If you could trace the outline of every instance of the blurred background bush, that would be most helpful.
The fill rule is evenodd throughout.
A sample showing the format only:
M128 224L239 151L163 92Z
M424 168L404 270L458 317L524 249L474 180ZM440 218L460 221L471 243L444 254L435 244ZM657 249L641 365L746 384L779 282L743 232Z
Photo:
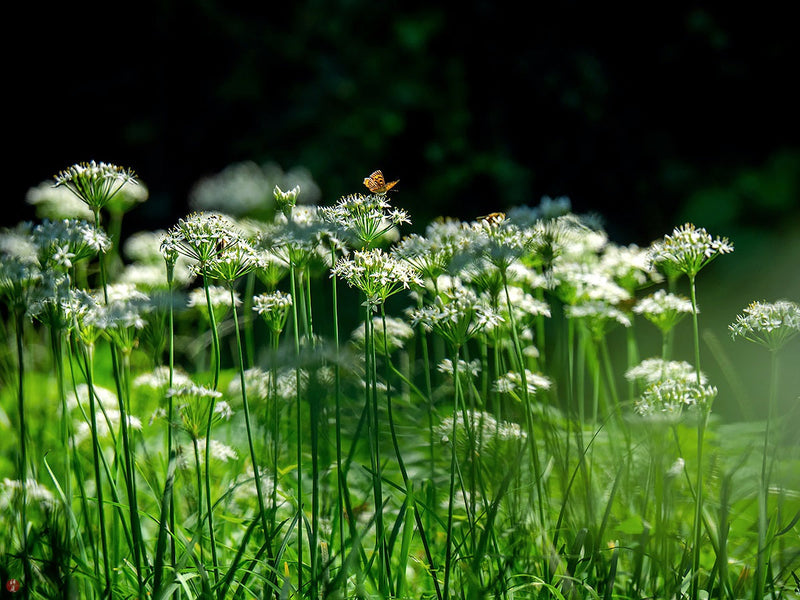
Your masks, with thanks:
M151 198L126 216L126 231L167 227L190 209L189 198L196 183L246 160L311 174L318 203L333 203L342 195L364 190L360 181L377 167L399 182L393 201L409 211L418 229L440 214L466 219L519 204L537 204L542 196L569 196L575 211L600 213L613 241L645 245L687 219L735 242L736 254L717 262L699 282L705 325L725 339L727 323L752 299L800 298L800 138L798 132L797 60L800 43L795 21L773 8L681 2L615 10L604 4L572 2L530 4L480 1L449 3L350 0L251 3L216 0L147 0L128 5L105 3L62 4L45 9L27 2L8 25L16 36L6 35L6 99L10 101L6 196L3 226L34 215L25 192L72 163L95 159L134 168L148 187Z

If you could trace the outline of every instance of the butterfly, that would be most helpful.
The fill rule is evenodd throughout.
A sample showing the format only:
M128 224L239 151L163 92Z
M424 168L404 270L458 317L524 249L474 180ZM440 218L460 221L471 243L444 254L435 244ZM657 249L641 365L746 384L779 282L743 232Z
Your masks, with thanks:
M387 192L399 182L399 180L389 182L385 182L384 177L381 170L375 170L369 177L365 178L363 182L370 192L374 194L383 195Z
M486 215L478 217L477 221L485 222L491 225L497 225L504 221L506 217L505 213L501 212L493 212Z

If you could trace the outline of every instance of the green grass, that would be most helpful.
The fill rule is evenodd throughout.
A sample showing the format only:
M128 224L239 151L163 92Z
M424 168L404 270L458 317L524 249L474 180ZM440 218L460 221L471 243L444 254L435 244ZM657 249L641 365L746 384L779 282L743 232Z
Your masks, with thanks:
M768 423L718 417L712 408L717 392L696 368L714 358L715 346L701 346L698 324L713 307L659 329L633 308L659 288L695 298L694 279L710 260L671 273L670 263L646 261L661 249L620 247L566 207L549 218L539 209L509 210L506 220L432 223L421 236L394 243L385 235L404 222L382 196L350 196L328 213L294 205L296 194L280 192L278 216L264 221L194 215L169 232L178 254L165 253L174 274L193 261L200 278L170 278L153 235L151 266L164 272L115 300L120 281L148 260L113 248L64 267L41 245L35 262L24 262L17 232L4 232L1 290L3 300L0 414L0 579L19 579L30 598L479 598L794 598L800 566L800 444L788 425L797 410L798 390L781 390L778 370L764 374L763 401L771 405ZM663 360L685 360L688 377L660 371L649 383L624 377L652 346ZM52 298L75 299L80 288L97 294L97 303L58 305ZM292 303L268 308L262 305L275 290L291 294ZM264 261L268 254L282 265L273 278ZM121 309L105 321L95 319L105 306ZM46 284L56 273L64 278L57 292ZM800 327L788 318L780 324L792 336ZM686 356L673 356L673 348L691 348ZM65 318L54 322L42 305Z

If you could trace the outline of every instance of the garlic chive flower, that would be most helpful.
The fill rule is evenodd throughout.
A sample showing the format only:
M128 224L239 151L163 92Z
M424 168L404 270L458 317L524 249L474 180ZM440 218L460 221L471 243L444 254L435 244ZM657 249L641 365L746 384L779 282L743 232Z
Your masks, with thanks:
M519 373L514 371L509 371L494 382L493 388L495 392L517 395L516 393L521 389L522 383L522 379ZM546 376L532 372L526 368L525 373L525 382L528 395L533 395L542 390L549 390L552 386L552 381Z
M717 394L717 387L697 383L697 381L688 381L684 379L667 379L651 384L634 403L634 411L643 416L655 417L676 418L686 409L691 409L710 406Z
M232 284L235 280L252 271L258 266L260 258L257 252L249 243L242 239L238 239L235 243L226 246L206 263L204 267L206 274L212 278L223 281L228 284Z
M800 305L794 302L782 300L771 303L755 301L748 305L729 327L733 339L740 337L763 346L772 351L777 351L800 332Z
M412 233L402 239L395 245L394 250L397 257L406 261L419 271L423 276L432 282L436 282L439 276L445 273L453 254L453 246L446 244L442 244L439 240Z
M68 315L68 309L71 298L71 283L69 277L56 271L45 271L43 275L41 282L33 291L28 300L27 311L28 316L55 330L67 331L72 327L72 322Z
M454 258L456 268L473 263L476 257L482 257L502 273L506 272L513 263L537 252L542 243L540 232L531 227L520 227L512 223L508 218L498 223L494 223L488 220L482 220L471 223L469 227L464 228L465 244Z
M514 449L513 446L506 448L509 443L522 441L527 437L527 433L521 429L519 425L511 422L499 421L491 413L469 409L455 416L446 416L436 428L436 432L443 443L449 444L454 428L454 419L457 438L456 443L460 448L470 448L470 452L479 452L482 456L486 454L499 458L499 453ZM478 443L478 448L472 448L474 443ZM465 424L465 414L467 420Z
M111 240L103 230L85 221L72 219L64 219L56 221L46 220L34 227L32 231L32 239L38 248L39 260L43 267L49 266L64 271L71 269L76 262L108 251L111 247Z
M426 305L411 312L411 318L412 326L422 325L428 329L434 331L457 349L478 333L488 328L497 326L503 318L472 290L466 287L452 295L444 294L437 296L433 304Z
M341 198L336 205L320 208L322 219L342 230L362 247L370 247L386 236L392 229L404 223L411 224L410 218L405 210L392 208L385 196L355 194Z
M138 332L146 326L144 315L152 309L149 296L137 290L131 284L115 284L108 287L108 304L95 304L93 308L84 318L84 323L93 327L118 346L123 353L130 353L136 345L138 337Z
M272 223L266 224L255 237L254 244L258 250L272 254L287 265L291 265L296 269L306 268L313 259L320 257L326 261L330 251L323 248L321 242L329 233L329 227L320 216L318 207L301 205L294 208L289 218L282 213L276 214Z
M222 462L227 462L238 459L238 455L235 449L217 440L213 439L209 443L208 452L209 457ZM177 448L177 459L176 464L177 468L184 470L196 468L198 465L188 458L194 454L194 446L189 447L182 445ZM195 440L197 447L197 456L199 465L203 465L205 462L207 438L198 438Z
M257 295L253 297L253 305L252 309L263 318L270 331L276 335L280 334L283 330L287 321L289 312L293 302L291 294L276 290L275 292Z
M349 256L340 258L333 267L332 274L345 280L349 286L359 289L365 294L368 304L375 310L391 296L405 289L409 289L412 285L420 286L424 283L417 271L407 263L396 258L392 253L388 253L380 249L356 251Z
M176 404L182 428L192 440L198 440L204 437L209 419L209 414L212 410L211 419L212 424L223 420L229 420L232 415L232 410L226 402L217 400L223 396L221 392L192 383L184 385L171 388L167 391L167 396L172 398Z
M55 187L64 186L89 206L95 216L128 184L138 184L137 178L133 170L102 162L98 163L92 161L88 163L78 163L61 172L55 176Z
M239 237L234 227L233 221L221 213L205 212L195 212L184 218L180 219L176 225L169 229L162 242L161 248L165 258L174 256L175 252L200 263L199 270L203 269L208 261L215 257L227 247L237 243Z
M300 187L296 186L287 191L281 190L279 186L275 185L273 193L277 208L288 218L296 204L298 196L300 192Z
M663 333L667 333L672 329L687 315L692 313L692 305L690 300L682 296L667 292L661 289L637 302L633 308L633 312L642 315Z
M28 301L31 295L42 280L42 273L36 264L32 264L23 258L15 256L0 255L0 301L4 301L9 307L15 310L25 310L28 305Z
M662 268L665 272L676 271L692 278L705 266L721 254L727 254L733 252L733 244L729 242L727 238L713 237L703 228L696 228L691 222L675 229L672 235L667 235L661 240L654 242L650 247L650 260L655 267Z
M694 367L686 361L665 360L660 358L649 358L626 370L625 379L646 386L666 380L683 381L690 384L697 382L698 378ZM705 374L700 373L700 382L705 385L707 381Z

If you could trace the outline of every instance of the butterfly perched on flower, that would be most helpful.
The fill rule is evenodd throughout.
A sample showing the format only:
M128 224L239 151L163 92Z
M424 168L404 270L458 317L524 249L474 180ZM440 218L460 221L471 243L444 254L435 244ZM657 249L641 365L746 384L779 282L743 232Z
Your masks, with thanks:
M497 225L504 221L506 217L505 213L501 212L493 212L486 215L478 217L478 222L485 222L491 225Z
M399 182L399 180L388 182L385 181L383 174L381 170L376 170L368 177L364 179L363 183L371 193L381 195L385 194Z

